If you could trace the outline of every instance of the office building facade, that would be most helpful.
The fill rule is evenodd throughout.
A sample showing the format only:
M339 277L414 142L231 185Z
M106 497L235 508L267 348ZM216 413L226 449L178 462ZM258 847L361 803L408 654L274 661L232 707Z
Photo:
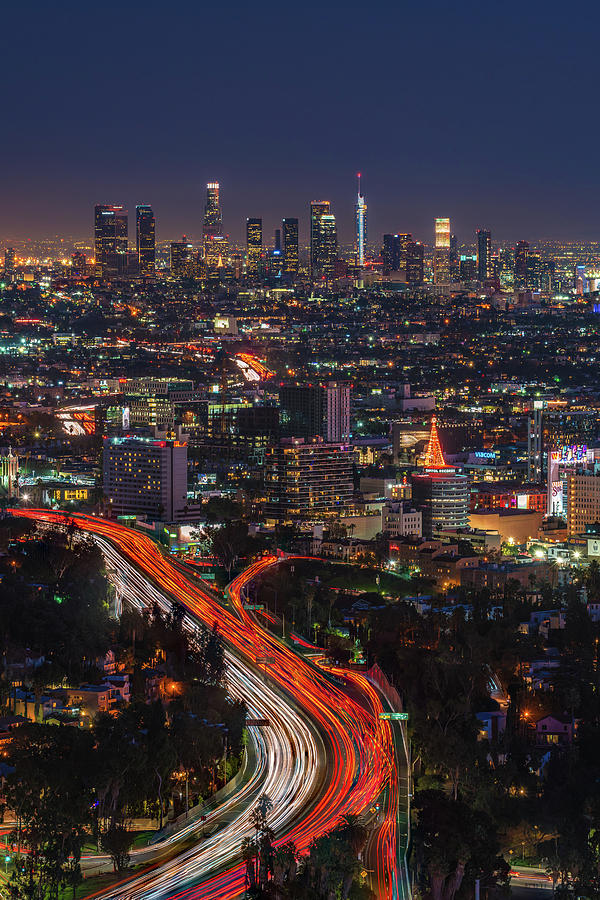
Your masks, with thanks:
M350 504L353 493L353 472L350 445L324 442L321 438L289 438L283 439L267 450L265 462L265 486L267 497L265 515L267 522L308 522L321 521L341 513Z
M132 513L141 514L164 521L174 521L187 504L187 443L184 436L173 439L157 431L154 437L131 435L120 437L108 437L104 438L103 463L103 487L105 500L111 512L118 514Z
M246 223L246 271L248 275L254 276L258 275L263 245L262 218L247 218Z
M128 212L122 206L96 205L94 212L94 244L96 264L101 267L103 275L121 274L126 270L128 261Z
M337 255L337 233L335 216L331 214L330 201L312 201L310 207L310 221L311 225L310 240L310 248L311 256L310 260L311 276L314 280L323 280L330 281L333 277Z
M145 277L153 277L155 273L155 217L151 206L147 205L138 205L136 208L136 247L138 260L139 274Z
M283 237L282 250L284 259L283 270L284 274L288 276L293 277L298 274L299 266L299 239L298 218L284 218L282 221L282 239Z
M491 239L491 231L480 229L477 232L477 277L480 282L485 281L493 276L492 252Z

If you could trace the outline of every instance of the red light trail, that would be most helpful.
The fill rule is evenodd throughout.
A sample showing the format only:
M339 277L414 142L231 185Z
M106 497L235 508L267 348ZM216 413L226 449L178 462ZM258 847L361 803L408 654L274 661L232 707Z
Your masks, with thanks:
M129 528L101 518L76 515L71 517L78 529L103 538L168 596L182 604L190 614L210 626L216 623L223 637L244 664L256 669L256 660L268 660L270 682L305 712L322 737L326 751L326 778L322 779L316 801L307 804L292 826L277 836L276 845L292 840L301 853L307 852L312 839L333 828L345 814L362 814L376 803L387 787L389 810L376 835L376 880L379 898L390 900L398 896L397 801L398 775L392 730L389 721L381 720L378 715L384 709L380 695L363 673L336 669L333 679L261 627L245 609L241 594L247 584L278 563L278 557L267 556L249 566L229 587L228 592L235 614L222 607L217 595L197 578L188 578L184 568L163 554L150 538ZM210 900L232 900L244 892L245 868L239 862L239 854L226 871L176 893L154 883L157 874L152 872L137 878L128 890L120 889L118 897L162 897ZM46 523L64 525L67 520L64 515L43 510L15 509L11 513ZM348 692L337 685L342 680L352 689ZM105 896L118 896L106 889ZM142 879L145 886L140 894L139 889Z

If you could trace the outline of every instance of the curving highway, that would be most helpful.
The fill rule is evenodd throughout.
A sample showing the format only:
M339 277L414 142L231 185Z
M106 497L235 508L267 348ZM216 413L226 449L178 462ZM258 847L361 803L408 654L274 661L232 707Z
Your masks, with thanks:
M163 553L148 536L100 517L75 515L75 526L95 537L100 544L110 566L118 573L127 598L138 605L167 604L173 599L185 606L190 627L198 620L211 627L215 622L227 643L228 688L232 696L245 700L252 717L269 719L269 727L250 729L257 764L242 796L232 797L229 809L218 811L218 831L169 861L102 894L106 898L178 898L210 900L231 900L244 892L245 872L239 856L242 839L252 833L249 820L252 795L264 791L274 801L270 824L276 835L276 845L293 840L301 853L307 850L313 838L333 828L344 814L364 814L376 808L385 791L386 801L371 844L376 848L371 882L381 900L400 896L397 821L397 767L391 723L378 717L384 707L378 692L362 673L351 671L331 675L319 669L259 626L243 607L242 595L246 585L279 561L273 556L261 558L230 584L228 594L234 611L224 608L217 593ZM65 516L44 510L17 509L12 513L51 524L65 524Z

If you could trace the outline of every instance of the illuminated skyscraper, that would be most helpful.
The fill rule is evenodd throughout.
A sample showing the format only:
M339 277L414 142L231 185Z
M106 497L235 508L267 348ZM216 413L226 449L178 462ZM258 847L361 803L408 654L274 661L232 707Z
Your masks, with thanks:
M514 255L514 288L523 290L528 286L527 282L529 249L529 243L526 241L519 241L516 245Z
M435 284L448 284L450 281L450 238L451 234L449 218L436 218L435 223L434 275Z
M128 243L128 213L122 206L96 205L94 221L94 239L96 264L101 265L103 275L120 273L124 271L127 265Z
M262 252L262 218L247 218L246 227L246 246L247 250L246 271L248 275L254 276L258 274L260 260Z
M358 172L358 187L357 200L355 209L356 217L356 261L358 266L362 268L365 262L366 245L367 237L367 206L365 198L361 193L361 174Z
M424 276L424 247L422 243L410 241L406 246L406 281L411 284L422 284Z
M193 247L184 234L181 241L171 243L170 248L170 267L171 275L178 277L191 277L193 266L193 258L194 254Z
M283 243L282 247L284 258L284 274L290 276L294 276L298 274L299 260L298 218L284 218L282 221Z
M324 279L329 280L333 277L334 266L337 255L337 233L335 216L330 213L330 201L311 201L311 278L316 279Z
M136 247L140 274L145 277L153 277L155 273L155 218L153 212L152 207L148 205L138 205L136 208Z
M223 235L223 229L222 214L220 204L220 186L218 182L207 183L207 192L204 215L203 232L204 240Z
M477 232L477 264L478 280L482 282L493 276L491 236L491 231L479 229Z
M4 254L4 272L6 275L10 275L14 274L15 268L15 251L13 247L6 247Z

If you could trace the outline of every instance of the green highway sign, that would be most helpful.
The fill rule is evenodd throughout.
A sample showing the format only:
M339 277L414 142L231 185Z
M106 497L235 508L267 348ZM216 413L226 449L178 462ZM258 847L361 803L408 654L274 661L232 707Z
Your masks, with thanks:
M404 721L408 720L408 713L402 712L381 712L378 717L383 720Z

